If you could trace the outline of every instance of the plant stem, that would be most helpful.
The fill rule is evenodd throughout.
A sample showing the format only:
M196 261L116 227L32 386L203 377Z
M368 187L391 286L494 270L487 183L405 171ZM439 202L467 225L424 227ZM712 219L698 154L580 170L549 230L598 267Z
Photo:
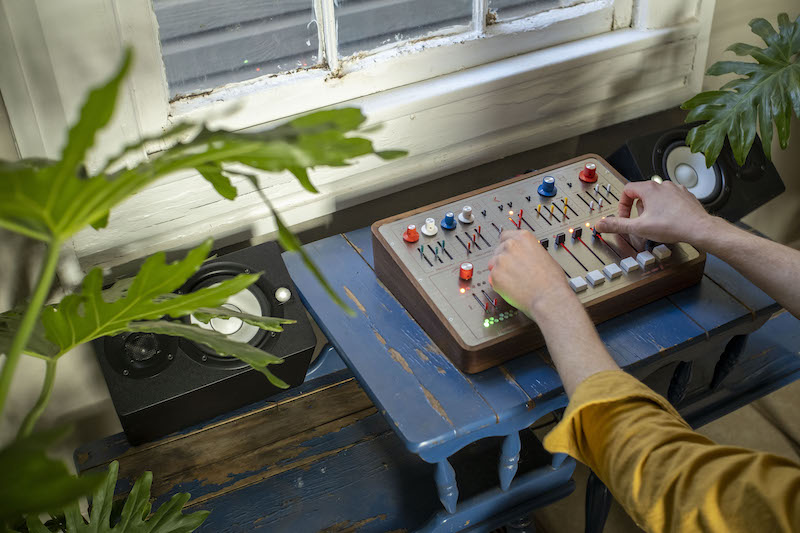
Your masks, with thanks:
M46 371L42 390L36 403L31 410L26 416L21 425L17 437L17 439L27 437L31 433L36 423L44 411L49 401L53 388L55 380L57 361L52 359L47 361L46 366Z
M60 249L60 242L54 241L48 243L46 257L43 263L34 293L26 309L9 351L6 355L6 360L0 372L0 415L2 415L4 406L6 401L17 365L24 349L33 331L52 284L55 275Z

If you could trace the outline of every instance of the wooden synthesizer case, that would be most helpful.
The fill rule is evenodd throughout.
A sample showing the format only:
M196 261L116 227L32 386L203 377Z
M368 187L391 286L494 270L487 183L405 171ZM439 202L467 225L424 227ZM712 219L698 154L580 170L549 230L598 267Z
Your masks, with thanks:
M503 231L531 231L561 266L568 281L596 324L699 282L704 272L705 254L684 243L643 245L627 236L595 233L594 224L603 217L615 215L626 179L599 156L590 154L376 222L372 226L374 262L377 276L461 371L474 374L542 346L545 342L535 323L504 301L490 286L488 265Z

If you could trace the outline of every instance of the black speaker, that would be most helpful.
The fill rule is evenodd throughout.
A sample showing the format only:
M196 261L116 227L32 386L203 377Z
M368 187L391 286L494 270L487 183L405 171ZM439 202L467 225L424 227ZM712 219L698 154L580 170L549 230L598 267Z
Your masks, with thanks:
M729 143L726 138L721 154L711 169L706 167L704 155L700 153L692 154L685 141L688 132L699 123L693 123L629 140L606 160L630 181L649 180L654 174L683 185L699 199L710 213L720 216L730 221L736 221L785 191L785 187L775 167L765 156L760 139L756 136L753 146L743 166L739 166L734 157Z
M136 444L149 441L270 396L282 390L271 384L264 375L236 358L220 356L206 347L181 338L148 333L128 332L116 336L97 339L93 344L114 405L129 443ZM177 292L191 292L247 272L263 272L258 281L245 290L229 298L223 306L246 313L294 319L298 323L285 325L282 333L269 332L235 319L213 319L206 325L189 316L184 321L228 334L233 339L248 343L283 358L284 363L270 366L269 370L293 387L303 382L310 363L316 340L305 310L296 293L277 244L266 243L225 255L207 262Z

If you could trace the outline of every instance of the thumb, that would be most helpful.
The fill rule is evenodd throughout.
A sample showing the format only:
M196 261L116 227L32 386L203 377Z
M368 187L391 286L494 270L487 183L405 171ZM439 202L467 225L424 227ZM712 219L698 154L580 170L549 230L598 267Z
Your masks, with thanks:
M598 232L603 233L607 232L610 233L635 233L635 228L637 224L637 219L633 219L625 217L609 217L599 220L595 227Z

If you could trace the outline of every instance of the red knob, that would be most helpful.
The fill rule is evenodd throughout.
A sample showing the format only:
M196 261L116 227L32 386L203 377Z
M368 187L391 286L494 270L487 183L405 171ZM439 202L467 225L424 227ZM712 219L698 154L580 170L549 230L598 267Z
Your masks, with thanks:
M581 171L579 177L581 181L589 183L597 182L596 164L592 163L586 163L584 170Z
M419 239L419 235L415 225L411 224L407 228L405 232L403 233L403 237L404 241L411 243L416 243Z
M462 280L467 281L471 279L473 275L473 264L469 262L465 262L460 265L460 269L459 276Z

